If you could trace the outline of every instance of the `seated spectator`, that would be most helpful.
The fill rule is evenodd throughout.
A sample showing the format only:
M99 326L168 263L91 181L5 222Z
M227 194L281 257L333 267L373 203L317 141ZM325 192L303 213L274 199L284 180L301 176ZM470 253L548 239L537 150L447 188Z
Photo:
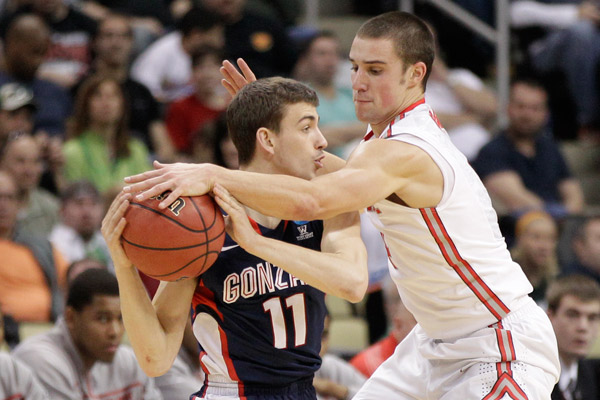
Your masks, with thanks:
M92 43L93 53L92 67L89 72L76 86L72 92L75 94L85 79L91 75L98 74L109 76L120 82L122 89L128 100L130 112L136 118L129 118L129 128L133 134L143 140L150 151L163 161L172 161L174 157L174 148L168 136L159 105L147 87L133 79L129 76L130 64L132 58L133 30L130 22L126 16L118 14L107 14L99 23L98 29Z
M575 256L573 260L561 268L564 275L577 274L582 274L594 279L600 284L600 216L592 216L583 220L576 228L571 241L571 245Z
M282 24L277 20L273 20L254 13L246 7L247 0L195 0L196 4L219 15L225 23L225 57L233 62L238 58L243 58L252 68L257 78L276 76L290 76L297 60L294 43L289 38Z
M35 367L34 371L36 376L49 393L52 399L112 398L117 392L121 398L137 400L163 399L152 379L146 376L139 366L131 348L121 344L124 331L121 315L118 283L114 275L102 269L92 269L83 272L72 282L69 289L64 317L60 318L55 327L46 333L30 337L21 343L13 352L14 357L26 364Z
M25 234L19 231L16 225L18 210L18 190L13 177L7 173L0 170L0 255L0 304L4 312L12 316L16 321L45 322L56 319L62 312L64 304L63 290L67 264L59 253L52 248L50 242L45 239Z
M49 48L50 42L50 31L46 23L38 16L29 14L17 15L8 25L3 42L3 54L4 62L0 74L0 85L11 82L18 82L33 91L37 109L35 116L34 133L42 131L51 136L63 137L65 129L64 122L71 112L71 99L67 91L52 82L37 76L40 67Z
M91 39L96 29L96 22L73 7L70 1L64 0L32 0L18 8L15 14L30 13L37 15L45 21L51 30L50 41L50 47L39 70L38 75L68 89L77 82L89 67L90 59L90 45ZM10 21L14 16L7 16L5 21Z
M600 325L600 285L593 280L581 275L573 275L566 277L561 277L551 283L547 293L548 314L556 335L561 367L561 372L559 380L554 389L551 396L552 400L583 400L600 398L600 382L598 378L600 371L600 359L585 359L589 356L593 344L597 341Z
M352 88L337 86L336 77L341 63L339 38L332 32L326 31L321 31L316 33L304 42L299 51L299 58L294 70L294 78L306 83L316 91L319 98L319 105L317 109L320 118L319 126L328 143L328 150L340 156L345 157L351 152L357 143L366 134L367 126L358 120L355 114Z
M213 139L212 159L215 164L232 169L239 169L239 161L238 152L227 130L226 118L226 114L222 112L216 120L205 128L205 131L210 129ZM201 160L203 159L202 155L205 154L205 144L201 141L195 140L194 148L195 160Z
M571 174L562 154L546 128L548 115L546 90L538 83L531 80L517 80L512 83L507 111L509 120L507 129L483 147L473 165L490 194L498 199L510 214L517 215L532 209L545 210L556 218L582 212L584 205L583 193L579 183Z
M542 37L528 45L527 50L531 66L539 74L547 74L556 70L564 75L569 93L575 104L580 138L595 137L596 140L600 138L600 123L599 119L600 105L598 71L600 64L600 32L597 27L600 22L600 7L597 2L588 0L524 1L512 1L510 10L511 24L514 28L526 28L537 27L545 31Z
M32 92L27 89L23 86L16 83L7 83L0 86L0 152L2 151L11 133L18 132L25 132L29 133L33 132L33 119L37 107L34 102Z
M191 55L199 48L207 45L221 48L223 44L223 25L218 14L198 8L192 8L177 23L177 30L166 35L155 41L141 54L137 58L132 66L131 73L132 78L146 86L158 101L167 103L188 96L194 92L190 80L192 73Z
M78 275L85 271L89 269L101 269L108 270L107 265L102 263L96 259L88 258L84 258L77 261L71 263L68 268L66 274L67 285L69 286Z
M350 360L350 364L352 365L366 377L370 377L377 368L394 353L397 346L408 334L416 324L414 317L406 308L402 302L395 286L389 279L384 285L384 294L386 310L392 328L388 336L372 345L360 352Z
M549 214L539 211L532 211L523 215L517 220L515 230L516 242L511 250L511 254L514 261L518 263L534 288L530 296L539 304L543 304L545 298L545 294L548 284L555 278L558 273L558 266L556 250L557 246L558 227L555 221Z
M170 105L166 114L167 131L177 151L182 157L191 156L194 150L194 140L204 144L207 150L211 148L212 138L201 138L202 130L206 123L213 121L224 111L229 100L229 95L222 90L220 82L221 76L219 70L222 58L221 53L217 48L205 47L196 51L192 56L192 72L191 81L194 88L194 93L182 99L175 101Z
M9 400L51 400L47 392L34 375L30 368L16 359L8 353L0 351L0 380L0 399ZM0 306L0 349L4 342L3 314Z
M487 143L491 137L489 130L497 115L498 102L495 95L484 83L480 78L468 69L458 68L449 69L438 51L436 55L426 89L425 97L427 102L434 110L440 122L447 131L452 142L467 158L471 162L475 159L481 147Z
M84 259L93 259L112 268L112 263L106 243L100 231L100 227L104 211L103 199L95 186L88 181L83 180L72 183L61 193L61 222L54 227L49 237L50 241L65 257L69 264Z
M65 175L68 182L85 179L93 183L101 193L105 193L123 185L123 177L145 171L151 168L148 149L141 141L130 137L127 121L128 117L126 102L120 85L114 78L99 76L92 76L82 84L77 96L76 103L69 140L64 144L65 164Z
M317 399L322 400L345 400L353 398L364 383L366 379L362 374L346 361L335 355L328 353L329 333L331 318L327 315L324 322L324 328L322 334L320 355L322 359L322 363L320 369L316 371L313 384L317 393Z
M10 136L0 157L0 167L12 175L18 188L18 196L19 208L18 221L19 227L22 232L47 238L54 226L58 221L59 203L57 198L52 194L39 186L43 170L41 148L37 141L29 134L16 132Z

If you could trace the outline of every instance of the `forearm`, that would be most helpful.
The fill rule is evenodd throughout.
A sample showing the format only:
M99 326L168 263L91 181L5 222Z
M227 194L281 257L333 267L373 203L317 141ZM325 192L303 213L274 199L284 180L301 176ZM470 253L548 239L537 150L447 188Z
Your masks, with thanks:
M534 26L564 28L577 21L578 17L578 8L576 4L545 4L538 1L516 1L510 8L511 26L518 28L522 28L530 26Z
M475 114L482 120L487 118L494 117L497 111L498 104L495 95L490 91L486 89L480 90L475 90L461 84L457 84L452 86L454 92L466 109Z
M577 214L582 212L585 206L584 194L577 180L572 179L568 179L559 185L559 191L565 207L567 211L571 214Z

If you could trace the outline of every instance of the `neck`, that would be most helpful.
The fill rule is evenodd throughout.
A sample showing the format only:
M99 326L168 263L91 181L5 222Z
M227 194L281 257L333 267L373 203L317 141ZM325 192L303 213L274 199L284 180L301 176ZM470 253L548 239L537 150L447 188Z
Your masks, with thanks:
M116 124L90 123L89 129L98 135L106 139L107 143L112 143L115 136L116 130Z
M528 157L532 157L536 155L535 142L535 138L529 137L520 137L508 132L515 147L519 152Z
M249 208L243 205L245 209L248 216L261 225L268 228L273 229L281 222L280 218L273 217L262 214L255 210ZM240 166L240 170L249 172L253 172L267 174L275 174L280 172L275 170L269 162L263 162L256 160L245 166Z
M559 353L560 359L564 367L567 368L578 362L578 358L573 357L560 352Z
M371 122L371 127L375 135L380 135L385 129L397 116L406 111L412 106L419 101L424 99L424 94L421 90L412 94L407 94L404 100L396 110L386 117L383 121L375 123Z

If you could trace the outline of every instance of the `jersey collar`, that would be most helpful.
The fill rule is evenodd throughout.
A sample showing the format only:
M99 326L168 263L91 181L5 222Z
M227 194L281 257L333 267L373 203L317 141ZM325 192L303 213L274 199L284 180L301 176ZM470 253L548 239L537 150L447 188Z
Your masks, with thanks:
M399 113L384 131L385 133L385 137L391 136L391 129L393 125L397 122L401 120L405 117L407 113L413 110L420 105L425 103L425 99L424 97L409 106ZM369 126L368 133L364 136L363 141L367 141L374 137L374 133L370 125ZM382 132L381 138L384 134Z

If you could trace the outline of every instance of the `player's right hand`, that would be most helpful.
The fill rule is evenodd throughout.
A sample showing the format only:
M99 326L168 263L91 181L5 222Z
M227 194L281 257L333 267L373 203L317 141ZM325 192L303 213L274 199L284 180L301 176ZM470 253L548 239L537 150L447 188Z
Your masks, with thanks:
M234 241L247 251L251 252L251 246L256 243L256 239L257 233L251 225L246 212L243 207L223 186L216 184L213 190L215 202L228 214L225 218L225 225L227 233L231 236Z
M220 71L223 77L221 81L222 84L229 93L230 93L233 98L242 87L249 83L257 80L255 75L247 64L242 58L237 58L237 64L242 72L241 74L232 63L227 60L223 61Z
M126 255L121 244L121 235L126 225L124 214L128 207L131 194L121 191L113 201L102 222L101 232L106 242L112 259L114 264L115 268L132 268L133 266L131 262Z

